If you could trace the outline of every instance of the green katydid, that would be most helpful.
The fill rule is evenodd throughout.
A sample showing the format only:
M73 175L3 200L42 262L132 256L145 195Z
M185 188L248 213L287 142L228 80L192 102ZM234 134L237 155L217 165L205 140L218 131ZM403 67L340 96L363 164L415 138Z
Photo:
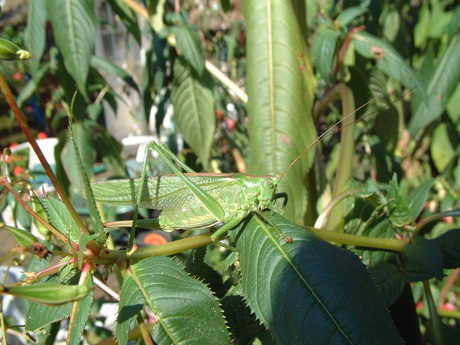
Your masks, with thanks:
M196 173L178 159L169 149L154 142L150 143L146 149L143 170L140 178L93 182L91 186L96 202L119 205L135 205L139 207L162 210L158 218L138 221L137 225L146 228L168 231L193 229L211 227L224 224L211 235L213 242L236 226L248 215L252 212L258 212L273 206L277 199L284 198L284 205L287 201L287 195L283 193L276 193L277 186L283 177L298 160L313 146L319 142L351 114L349 114L320 136L299 154L279 177L269 175L261 176L256 176L240 173ZM156 176L146 178L146 163L149 149L154 149L176 174ZM114 222L109 226L130 226L125 222ZM175 164L176 163L187 172L182 172Z

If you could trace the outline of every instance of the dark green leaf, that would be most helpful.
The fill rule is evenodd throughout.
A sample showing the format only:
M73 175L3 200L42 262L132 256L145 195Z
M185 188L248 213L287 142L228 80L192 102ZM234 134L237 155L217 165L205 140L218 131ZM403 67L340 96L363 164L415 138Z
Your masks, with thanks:
M248 170L251 174L262 175L266 174L279 176L306 147L313 142L316 136L312 115L314 91L316 84L303 37L291 2L278 0L270 3L253 0L244 1L247 24L247 78L250 149ZM287 217L298 222L302 222L307 209L307 190L305 176L313 162L314 150L310 150L305 156L295 164L278 186L278 192L286 192L289 196L289 202L284 212ZM309 205L312 211L315 206Z
M433 184L437 180L433 179L429 179L431 180L426 181L420 185L414 190L410 194L407 201L410 208L413 220L414 218L415 220L423 209L427 200L430 190Z
M236 238L236 246L239 251L243 293L251 309L270 331L278 344L389 344L393 345L402 343L392 323L384 302L364 265L356 255L349 251L337 247L314 236L303 228L291 223L279 215L267 211L263 213L267 220L262 220L257 214L231 234ZM274 228L293 239L290 243L284 242Z
M35 57L28 62L33 79L40 79L38 76L40 66L39 65L45 49L46 37L45 37L47 14L46 1L36 0L30 0L28 6L28 12L27 25L24 38L26 47Z
M354 19L368 11L366 7L350 7L340 12L341 13L337 16L336 20L340 25L345 26L351 23Z
M257 338L267 337L268 339L261 343L265 345L271 344L276 345L276 343L272 338L268 330L265 328L251 311L241 295L231 295L225 297L222 301L222 305L227 323L229 326L232 338L237 344L255 344L250 342L254 339ZM267 341L271 339L271 342Z
M443 256L440 247L436 241L418 237L412 243L405 245L405 250L403 254L403 258L405 262L405 268L404 277L407 281L412 282L427 280L432 278L443 279L443 265L444 267Z
M409 124L409 129L413 135L427 125L438 118L445 109L446 105L454 91L460 82L460 64L457 63L460 61L460 32L452 38L448 47L442 56L438 58L435 69L429 82L426 89L427 98L420 96L413 100L414 104L415 112ZM418 94L416 89L413 91Z
M340 32L336 30L330 29L328 28L319 33L317 37L314 42L313 48L313 52L315 60L316 67L321 75L325 80L329 80L331 72L336 46L337 41L340 36Z
M174 107L174 117L186 141L191 147L200 160L202 165L206 168L208 168L211 145L216 125L214 110L214 103L212 91L212 80L210 75L205 71L200 78L183 59L177 58L174 64L174 75L173 86L171 95Z
M175 33L177 42L177 46L180 52L187 62L191 65L198 76L202 76L205 66L205 61L203 52L201 46L200 38L196 29L186 25L180 25L176 27L175 26L173 32Z
M396 50L388 43L366 32L359 32L353 35L354 48L362 55L367 58L376 59L378 68L388 75L400 81L406 88L413 89L414 94L423 99L426 91L424 85L415 71L410 67Z
M131 267L126 284L132 289L134 279L137 286L133 289L129 290L122 288L134 304L129 305L125 302L120 303L120 307L119 320L126 322L138 309L141 296L137 290L141 290L142 298L147 304L159 320L152 335L157 344L225 344L229 342L229 335L223 317L222 311L217 300L206 286L200 281L192 278L184 271L182 267L169 258L165 257L152 257L143 260Z
M444 267L449 269L454 268L460 268L460 229L454 229L450 230L438 237L433 240L438 244L442 252L444 260Z
M70 0L66 1L58 0L48 0L48 13L52 24L54 37L59 48L63 56L66 69L73 78L77 84L81 93L87 98L86 84L89 68L90 58L93 53L94 39L96 32L96 17L94 13L94 4L92 0Z
M381 263L376 265L369 268L369 272L373 278L378 288L380 293L383 297L387 306L391 306L397 299L401 294L404 288L405 281L398 269L393 265L385 263Z
M412 214L408 204L407 203L400 193L396 173L390 182L389 187L388 196L387 194L388 202L388 211L391 222L398 227L403 227L403 226L412 222Z

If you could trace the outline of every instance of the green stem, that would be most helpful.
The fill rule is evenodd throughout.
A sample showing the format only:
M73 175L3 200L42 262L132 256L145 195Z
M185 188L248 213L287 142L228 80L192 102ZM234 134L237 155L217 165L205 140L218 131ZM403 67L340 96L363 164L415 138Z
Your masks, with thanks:
M405 252L405 245L409 243L407 240L387 238L377 238L362 236L341 233L333 231L317 229L310 227L304 227L309 231L318 237L330 242L369 248L387 250L397 252Z
M435 344L439 345L443 344L442 340L441 329L441 322L439 317L434 299L431 292L429 281L423 281L423 285L429 311L431 324L430 329L434 334Z
M141 248L134 252L130 257L134 261L138 261L143 259L147 257L156 256L164 256L177 254L185 251L207 245L212 242L211 233L202 234L178 240L161 245Z
M355 145L354 141L355 117L354 111L355 107L354 99L352 91L344 84L338 84L332 89L332 93L337 93L340 97L342 104L342 118L343 118L340 147L339 160L331 197L334 198L343 191L348 180L352 177L353 167L353 160ZM337 205L331 209L329 216L326 223L326 228L331 230L343 232L343 208Z
M15 98L3 74L0 71L0 88L3 93L23 132L35 153L39 159L46 173L63 202L66 206L79 228L82 229L86 228L83 222L71 203L62 186L55 175L32 134L28 125L16 102Z

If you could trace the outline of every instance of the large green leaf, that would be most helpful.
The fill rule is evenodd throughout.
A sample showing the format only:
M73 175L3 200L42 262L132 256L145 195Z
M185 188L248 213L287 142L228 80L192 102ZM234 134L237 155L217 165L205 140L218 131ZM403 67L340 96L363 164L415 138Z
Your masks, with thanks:
M295 158L302 151L313 141L316 135L312 119L313 92L315 84L306 46L291 2L281 0L264 2L249 0L244 2L247 22L247 80L250 147L249 172L256 175L269 174L279 176ZM291 169L279 186L279 191L286 192L289 196L289 202L286 211L286 215L297 222L302 222L307 206L307 193L304 178L312 163L313 149Z
M213 296L211 292L201 281L194 279L187 274L180 265L174 262L171 258L163 257L152 257L143 260L132 266L123 283L121 295L117 332L118 339L120 344L125 344L126 334L122 335L119 331L127 332L129 322L140 309L144 303L148 305L158 319L157 323L153 332L153 337L156 344L229 344L229 336L218 300Z
M174 107L174 117L185 140L189 144L200 160L202 165L207 169L211 145L216 125L212 89L212 79L208 72L204 71L200 77L183 58L177 58L174 64L174 75L173 86L171 95Z
M28 7L28 11L27 26L24 38L26 47L36 58L29 60L29 64L32 76L35 80L38 74L40 61L45 49L45 45L46 39L45 35L47 15L46 1L40 0L30 0Z
M449 46L443 55L439 57L437 63L435 64L436 68L433 72L430 80L427 86L427 99L414 99L416 111L409 124L409 129L413 135L421 129L439 117L443 112L451 96L460 82L460 52L460 32L451 39Z
M323 241L302 228L288 221L281 216L267 211L263 219L257 215L251 218L247 224L232 232L239 253L243 293L250 307L269 330L279 345L284 344L402 344L392 323L384 302L366 268L355 254ZM292 242L287 243L275 232L275 228L292 238Z
M90 62L90 58L93 53L94 39L96 32L96 18L94 12L94 2L90 0L48 0L48 13L52 24L54 37L59 48L63 56L66 69L73 78L83 95L87 98L86 87L86 82L88 74Z

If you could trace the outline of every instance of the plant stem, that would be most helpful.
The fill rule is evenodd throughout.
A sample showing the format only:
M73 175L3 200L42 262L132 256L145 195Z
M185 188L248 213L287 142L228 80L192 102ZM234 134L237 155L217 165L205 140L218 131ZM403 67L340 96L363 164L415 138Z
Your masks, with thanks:
M389 238L377 238L340 233L333 231L317 229L310 227L304 227L309 231L315 235L327 241L337 243L362 247L387 250L397 252L405 252L405 245L409 243L408 240L397 239Z
M212 242L211 237L211 233L202 234L178 240L164 244L156 246L141 248L134 252L129 258L135 262L143 259L147 257L155 256L172 255L188 250L200 247L208 244Z

